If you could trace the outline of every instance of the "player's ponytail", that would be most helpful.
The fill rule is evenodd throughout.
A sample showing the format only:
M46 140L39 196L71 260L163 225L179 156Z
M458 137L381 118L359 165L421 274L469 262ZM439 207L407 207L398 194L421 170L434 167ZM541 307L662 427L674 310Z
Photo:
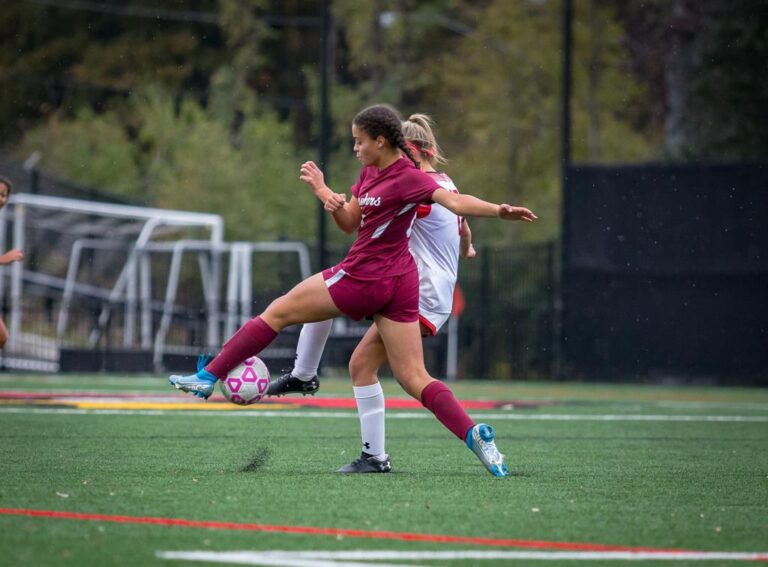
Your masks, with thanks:
M401 118L395 109L387 105L374 105L363 110L354 118L353 123L371 137L375 139L379 136L383 136L394 150L394 148L401 150L412 162L418 166L418 162L406 143L402 130Z
M443 154L441 149L437 143L433 128L434 123L428 115L422 114L412 114L402 125L402 130L404 137L416 147L422 158L427 160L433 167L439 163L446 163L447 161Z
M419 168L419 163L413 154L404 137L401 130L398 129L394 134L395 142L396 146Z

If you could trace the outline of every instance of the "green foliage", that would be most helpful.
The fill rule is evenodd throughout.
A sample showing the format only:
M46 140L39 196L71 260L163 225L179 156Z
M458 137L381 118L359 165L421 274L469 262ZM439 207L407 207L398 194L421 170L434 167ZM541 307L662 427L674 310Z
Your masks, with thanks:
M186 90L200 96L210 74L220 66L225 53L221 48L221 34L211 26L160 18L154 19L131 17L109 9L92 11L86 7L61 8L19 0L8 0L0 11L0 28L9 33L0 34L0 92L0 134L13 141L30 128L30 124L55 115L73 117L84 107L103 109L117 98L124 98L130 91L152 83L174 90ZM183 3L187 9L204 11L216 8L217 0L190 0ZM145 0L125 0L119 3L125 8L147 8Z
M400 107L407 99L422 98L425 90L433 86L438 79L431 71L434 56L441 51L450 38L440 26L443 11L447 9L449 3L444 0L432 0L428 2L417 2L410 0L398 0L367 2L358 2L354 0L338 0L333 3L334 13L339 22L349 47L346 55L349 59L349 67L357 79L356 87L366 105L378 102L387 102Z
M210 106L205 108L192 99L178 101L163 89L156 87L144 89L132 96L129 103L130 123L138 134L130 139L114 111L98 115L84 110L72 119L55 119L29 132L22 145L24 152L42 151L43 166L76 181L100 186L115 192L131 195L144 192L155 206L186 210L211 212L224 215L229 239L254 240L282 238L291 239L309 239L312 235L311 211L315 201L297 175L301 158L292 145L290 127L267 109L256 110L256 103L251 95L243 94L245 113L238 128L234 130L234 107L227 107L231 84L223 74L215 81Z
M319 4L313 0L192 0L168 9L168 18L154 19L86 9L67 9L16 1L0 12L0 26L16 33L0 36L0 133L9 145L16 145L16 134L24 132L23 150L45 148L44 165L65 176L155 200L156 204L222 212L230 222L233 236L311 237L316 204L296 179L296 165L315 156L318 133ZM350 151L349 123L356 112L374 101L394 104L406 115L423 111L435 117L440 142L451 161L446 168L462 191L492 200L528 205L541 219L533 226L474 220L475 235L482 243L551 239L559 230L562 39L561 2L490 0L333 0L335 46L331 87L332 134L329 179L333 188L343 192L355 180L358 165ZM665 50L643 43L665 44L674 11L668 1L585 0L574 3L573 160L595 163L648 161L663 157L665 115ZM696 37L690 57L697 61L686 111L687 157L719 159L760 158L766 145L761 113L768 97L758 68L766 56L766 10L754 0L742 11L725 0L679 1L694 18L681 22ZM245 202L253 201L260 218L257 228L246 229ZM212 16L207 23L187 21L172 15L188 10ZM125 0L124 5L147 8L146 0ZM344 242L347 238L331 228L330 237Z
M262 48L265 40L273 36L274 32L264 23L259 14L267 5L266 0L250 0L246 2L239 0L219 0L220 14L227 44L233 52L232 65L244 74L264 66L268 61Z
M560 29L552 23L559 21L559 4L496 1L477 13L476 33L480 41L461 41L454 55L441 60L443 83L438 89L440 109L437 115L456 118L442 122L444 146L451 161L447 169L456 179L463 191L493 200L522 204L536 211L541 220L532 226L501 227L498 223L473 223L483 229L481 239L503 234L514 240L538 240L555 236L559 228L561 90ZM617 36L619 29L607 11L597 15L604 23L601 38L595 38L587 26L576 24L574 32L574 88L572 104L574 160L590 157L591 161L630 160L650 157L652 149L642 134L633 131L621 112L637 93L637 88L621 67L623 55ZM587 89L591 42L601 39L603 46L594 62L600 70L600 81L594 91ZM596 121L602 152L589 156L587 139L590 121ZM589 97L599 99L597 116L588 116ZM587 19L587 15L578 13L576 18Z
M336 111L331 126L331 139L329 143L331 150L329 158L330 163L326 173L326 180L333 190L350 196L349 189L359 176L360 164L354 154L351 133L351 123L355 113L365 106L363 94L360 90L334 82L330 87L330 98ZM308 102L312 115L319 116L319 74L313 69L305 67L305 75L309 93ZM352 237L336 229L332 219L328 218L329 229L326 233L329 241L339 246L350 243ZM319 138L319 121L315 120L309 127L309 139ZM312 155L309 159L317 160L317 155Z
M720 160L759 160L768 157L768 131L765 127L765 118L768 105L768 83L765 76L765 63L768 58L768 7L764 2L752 0L740 3L721 1L715 3L718 10L706 16L701 35L693 48L697 65L696 72L691 78L690 112L686 117L687 126L690 131L688 152L695 158L701 157Z
M556 2L514 2L491 0L480 5L461 1L412 3L405 1L361 3L343 0L334 4L348 46L349 65L359 80L350 91L357 96L358 106L349 104L355 97L336 91L333 99L346 101L335 108L358 108L380 99L398 105L406 116L413 112L428 112L436 119L439 139L451 159L446 168L463 191L491 200L527 205L536 211L541 220L533 226L507 225L485 220L472 220L476 238L485 243L501 240L540 240L554 237L559 230L561 91L561 5ZM622 27L606 2L577 2L574 49L573 159L597 162L647 160L655 155L648 133L634 129L629 111L642 102L643 91L626 69L627 52L622 45ZM351 116L337 117L345 125Z
M154 33L149 30L136 30L105 42L89 42L80 53L79 61L71 67L71 73L74 78L84 83L118 91L127 91L141 87L149 81L175 89L195 86L185 84L196 71L206 67L216 59L215 54L202 48L200 38L191 30L170 31L166 33Z
M117 115L111 112L98 115L89 110L81 110L74 119L59 119L55 117L49 122L29 131L19 149L19 155L25 156L35 151L40 152L42 159L41 166L62 176L90 186L101 187L118 194L129 196L141 195L140 172L135 161L136 149L127 135Z
M135 98L134 102L141 125L139 139L146 150L148 182L157 206L222 213L225 218L229 238L247 240L283 238L290 239L308 239L311 235L312 224L306 222L314 201L297 177L300 160L290 141L290 125L280 122L270 110L250 110L236 133L230 126L234 116L221 117L223 92L216 93L212 98L219 101L207 110L194 101L183 100L177 113L172 97L158 90L150 90ZM255 107L255 101L250 101L249 107Z

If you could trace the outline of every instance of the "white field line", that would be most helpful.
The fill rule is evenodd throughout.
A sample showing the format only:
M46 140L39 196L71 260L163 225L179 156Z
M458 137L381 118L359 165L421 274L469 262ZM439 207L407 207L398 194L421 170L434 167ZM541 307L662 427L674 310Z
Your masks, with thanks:
M294 567L412 567L408 564L403 564L354 562L330 560L322 560L312 557L295 556L290 552L215 552L193 551L191 552L156 552L156 556L161 559L179 560L247 565Z
M683 408L694 409L708 409L712 408L721 409L741 409L739 410L750 409L760 411L768 409L768 403L760 402L703 402L681 401L657 401L649 402L658 407L679 409Z
M157 551L156 556L161 559L214 562L220 563L300 567L320 566L327 567L373 566L400 567L405 564L368 563L367 561L393 560L398 561L443 561L466 560L484 561L519 560L630 561L768 561L768 552L763 552L647 551L480 551L387 551L367 550L345 551L276 551L237 551L225 552L203 551Z
M228 411L192 410L136 410L55 408L0 406L0 413L25 414L101 415L142 415L149 416L196 415L230 417L263 418L285 417L294 418L330 418L335 419L358 418L358 413L349 411L236 410ZM733 415L727 416L701 415L585 414L573 414L481 413L469 412L473 418L497 421L586 421L609 422L721 422L768 423L768 416L751 416ZM387 419L434 419L433 414L426 412L404 412L391 409L387 414Z

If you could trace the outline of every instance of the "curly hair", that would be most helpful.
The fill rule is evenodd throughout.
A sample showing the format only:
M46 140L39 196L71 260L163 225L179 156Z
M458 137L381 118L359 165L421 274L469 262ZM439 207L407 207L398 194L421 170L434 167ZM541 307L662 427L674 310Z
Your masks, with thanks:
M392 147L400 149L412 162L418 166L418 163L406 143L402 130L402 121L397 111L393 108L389 106L380 104L368 107L357 114L352 123L374 139L380 136L384 137Z

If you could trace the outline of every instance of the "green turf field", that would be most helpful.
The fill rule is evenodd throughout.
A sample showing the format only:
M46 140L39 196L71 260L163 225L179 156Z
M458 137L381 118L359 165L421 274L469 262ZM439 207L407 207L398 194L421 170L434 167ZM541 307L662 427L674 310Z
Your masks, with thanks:
M257 565L499 565L620 565L627 560L470 558L458 552L575 551L572 544L727 552L768 552L768 390L513 383L464 382L454 388L460 398L534 402L533 407L470 412L477 420L494 424L500 449L507 455L512 476L506 480L490 477L469 451L422 408L388 412L388 447L394 470L390 475L341 476L333 471L359 454L358 423L354 409L278 408L264 415L263 410L207 411L160 409L90 409L54 395L72 392L185 396L166 387L164 378L6 375L0 376L0 509L0 565L209 565L213 563L165 558L163 551L254 552L248 560ZM457 552L453 556L379 556L312 558L264 552L275 551L358 551ZM377 537L374 531L518 540L519 545L414 541ZM258 531L241 524L363 531L336 535ZM138 523L142 517L232 524L218 528ZM109 519L75 519L25 515L20 510L108 515ZM648 561L653 565L742 565L742 560ZM350 388L343 380L324 380L321 396L348 396ZM388 398L404 396L391 380L384 384ZM52 393L51 399L33 399L33 393Z

